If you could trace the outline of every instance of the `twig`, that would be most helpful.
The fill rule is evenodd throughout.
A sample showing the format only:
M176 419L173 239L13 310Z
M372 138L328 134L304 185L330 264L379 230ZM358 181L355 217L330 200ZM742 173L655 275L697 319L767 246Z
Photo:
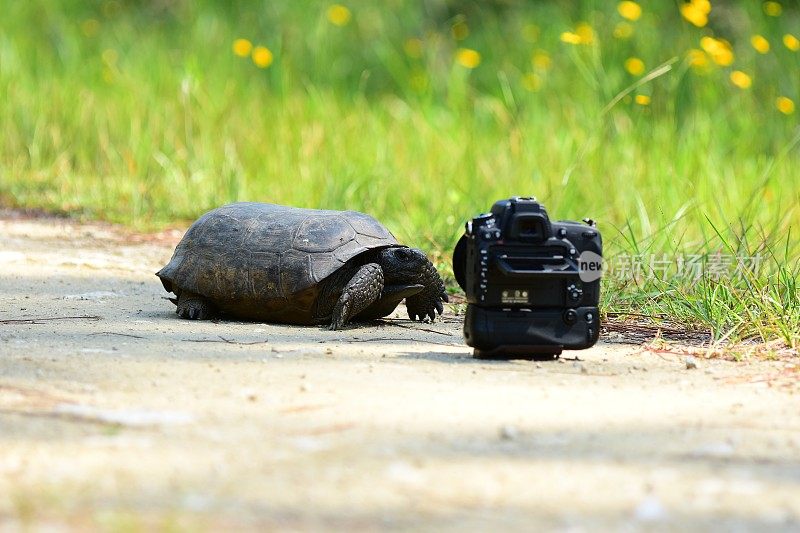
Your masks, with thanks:
M145 337L136 335L122 333L114 332L94 332L96 333L91 333L87 334L90 336L101 335L108 335L121 336L139 339L145 339Z
M607 323L603 326L610 331L629 332L642 332L655 333L659 332L667 334L672 334L685 335L693 333L689 331L666 327L637 324L623 324Z
M84 422L113 427L121 425L119 424L104 421L77 417L68 413L62 413L50 410L36 410L20 408L0 408L0 415L11 415L31 417L59 419L74 422Z
M409 318L395 317L384 317L382 318L375 319L375 321L385 323L389 323L393 324L399 322L407 322L415 324L427 323L419 320L414 320ZM456 323L463 321L457 317L462 315L437 315L435 322L444 323Z
M662 315L660 314L654 315L642 313L626 312L612 312L610 311L605 314L610 317L627 316L632 316L644 318L657 319L666 319L668 315Z
M286 414L299 413L314 410L323 409L329 406L325 404L304 404L302 405L291 406L284 408L280 409L278 412L282 414Z
M103 318L99 316L68 316L64 317L43 317L24 319L10 319L0 320L0 324L37 324L41 321L68 320L75 320L80 319L97 321Z
M428 332L446 336L453 337L454 335L447 333L427 328L406 325L397 323L393 319L392 321L384 320L379 322L383 323L381 324L391 325L399 327L406 329L411 329L411 330Z
M201 343L205 342L212 343L222 343L238 345L252 345L268 343L268 340L247 342L235 341L219 336L220 340L212 339L182 339L182 341L189 342L196 342Z

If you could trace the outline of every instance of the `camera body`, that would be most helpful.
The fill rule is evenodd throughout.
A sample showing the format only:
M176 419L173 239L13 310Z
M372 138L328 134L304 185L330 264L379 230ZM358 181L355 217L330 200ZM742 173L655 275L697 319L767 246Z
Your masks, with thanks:
M534 357L557 356L564 349L581 349L591 347L598 339L600 324L598 308L601 270L602 238L593 221L585 219L583 223L568 221L551 222L544 207L532 197L514 197L496 202L489 213L479 215L466 223L466 230L456 246L453 261L454 273L459 284L466 294L468 304L464 326L464 335L467 344L475 349L475 357Z

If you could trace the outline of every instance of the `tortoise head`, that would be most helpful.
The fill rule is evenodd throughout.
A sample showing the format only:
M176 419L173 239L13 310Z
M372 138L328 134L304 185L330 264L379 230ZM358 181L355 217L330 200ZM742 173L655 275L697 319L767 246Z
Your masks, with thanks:
M421 250L404 247L390 247L380 250L378 257L378 262L384 271L385 283L390 284L412 284L423 287L420 292L406 298L406 303L409 315L414 320L421 320L426 317L434 319L437 312L441 315L443 311L443 302L449 301L444 284L435 267Z
M413 282L418 279L420 275L430 263L426 256L421 250L400 246L394 246L379 250L377 261L381 266L383 270L385 279L388 283L397 282Z

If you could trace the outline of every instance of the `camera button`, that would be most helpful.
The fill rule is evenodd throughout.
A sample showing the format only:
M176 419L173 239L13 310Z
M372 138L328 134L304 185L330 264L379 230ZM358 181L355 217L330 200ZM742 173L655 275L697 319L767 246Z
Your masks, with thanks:
M558 231L558 236L562 238L566 237L567 235L567 230L564 228L560 228Z
M585 320L590 323L593 322L594 318L593 313L587 313L585 316Z
M577 312L573 309L569 309L563 313L563 318L564 322L569 325L573 325L577 322L578 316Z
M571 284L566 288L567 294L569 299L576 302L582 299L583 294L583 290L575 284Z

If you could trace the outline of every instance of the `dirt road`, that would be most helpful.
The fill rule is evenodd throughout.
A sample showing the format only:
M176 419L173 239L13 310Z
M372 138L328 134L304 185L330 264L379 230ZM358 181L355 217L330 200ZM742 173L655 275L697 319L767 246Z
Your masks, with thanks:
M450 313L443 322L421 325L402 320L344 331L226 322L180 321L153 273L169 259L178 235L138 238L103 225L79 225L59 220L10 219L6 213L0 227L0 532L32 526L60 529L245 528L370 530L623 529L799 530L800 526L800 399L796 367L786 361L736 363L703 359L690 371L682 357L648 352L635 345L601 343L592 350L565 354L582 360L539 363L476 361L461 341L460 320Z

